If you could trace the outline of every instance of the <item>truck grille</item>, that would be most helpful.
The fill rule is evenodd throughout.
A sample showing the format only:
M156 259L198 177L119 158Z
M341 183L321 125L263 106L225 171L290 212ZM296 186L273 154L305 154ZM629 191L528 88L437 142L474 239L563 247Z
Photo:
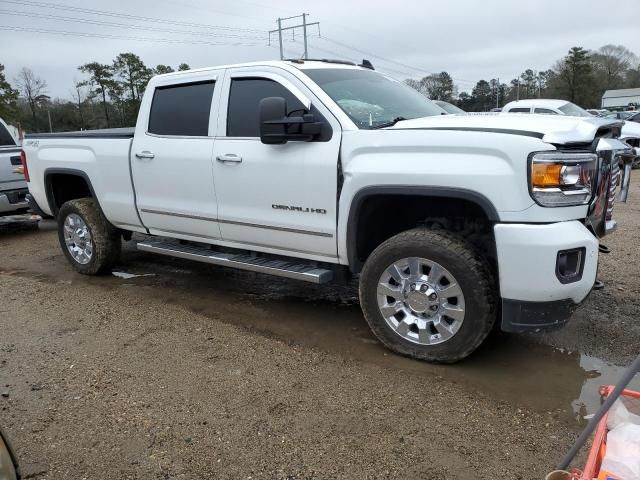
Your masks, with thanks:
M615 158L612 166L608 191L607 205L606 216L605 218L607 221L612 220L613 210L618 187L620 185L621 175L621 171L617 160Z

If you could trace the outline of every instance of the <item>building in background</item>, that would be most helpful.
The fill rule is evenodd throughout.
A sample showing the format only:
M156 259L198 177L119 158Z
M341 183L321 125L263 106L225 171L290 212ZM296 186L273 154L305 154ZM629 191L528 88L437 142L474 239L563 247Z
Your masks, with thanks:
M626 109L629 107L633 107L638 108L640 105L640 88L633 88L629 89L606 90L604 94L603 93L601 107L611 110L620 109Z

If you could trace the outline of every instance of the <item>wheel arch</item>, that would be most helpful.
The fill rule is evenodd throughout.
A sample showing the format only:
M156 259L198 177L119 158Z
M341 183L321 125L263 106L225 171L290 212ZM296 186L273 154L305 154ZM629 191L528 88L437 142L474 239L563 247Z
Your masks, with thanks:
M497 210L491 201L481 193L468 189L452 187L404 185L379 185L364 188L355 193L352 200L347 222L346 243L348 264L353 273L359 273L362 269L364 262L359 251L359 241L362 229L361 223L363 210L366 204L377 197L382 197L396 200L403 197L420 197L423 201L430 198L435 199L442 205L447 199L459 202L464 202L475 207L477 211L482 213L488 222L495 223L499 221L499 216Z
M47 168L44 172L44 176L45 195L53 216L57 217L61 206L64 202L81 198L93 198L102 215L105 216L91 181L87 173L81 170L69 168ZM67 192L61 197L59 191L56 199L56 180L69 180L73 179L78 183L74 185L76 188ZM79 184L78 179L83 182Z

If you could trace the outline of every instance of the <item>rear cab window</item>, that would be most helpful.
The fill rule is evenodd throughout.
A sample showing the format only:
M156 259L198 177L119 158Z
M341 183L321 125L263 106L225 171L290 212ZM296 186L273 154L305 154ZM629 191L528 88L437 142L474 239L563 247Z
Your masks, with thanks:
M148 133L161 136L177 136L204 137L208 136L210 116L215 80L204 81L156 87L154 94L149 115Z

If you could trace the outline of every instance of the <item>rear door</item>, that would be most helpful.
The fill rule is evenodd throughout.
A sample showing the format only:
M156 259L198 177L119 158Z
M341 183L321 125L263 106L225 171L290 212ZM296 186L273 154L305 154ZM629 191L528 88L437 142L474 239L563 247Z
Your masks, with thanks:
M319 102L301 81L287 71L271 67L247 69L228 69L223 90L220 120L214 150L215 179L219 202L219 219L222 236L225 241L257 250L278 252L293 256L337 257L336 225L338 162L341 134L340 125L327 108ZM283 145L264 145L259 138L259 104L262 99L273 96L286 98L289 113L295 110L306 109L311 105L311 113L330 126L328 135L320 141L306 142L291 141Z
M151 233L189 239L212 240L221 238L217 218L218 214L212 167L213 137L217 124L217 109L220 87L218 79L222 79L224 70L203 72L183 78L179 76L170 76L155 82L153 95L146 96L140 111L148 111L146 125L138 122L131 152L131 162L138 210L143 223Z

